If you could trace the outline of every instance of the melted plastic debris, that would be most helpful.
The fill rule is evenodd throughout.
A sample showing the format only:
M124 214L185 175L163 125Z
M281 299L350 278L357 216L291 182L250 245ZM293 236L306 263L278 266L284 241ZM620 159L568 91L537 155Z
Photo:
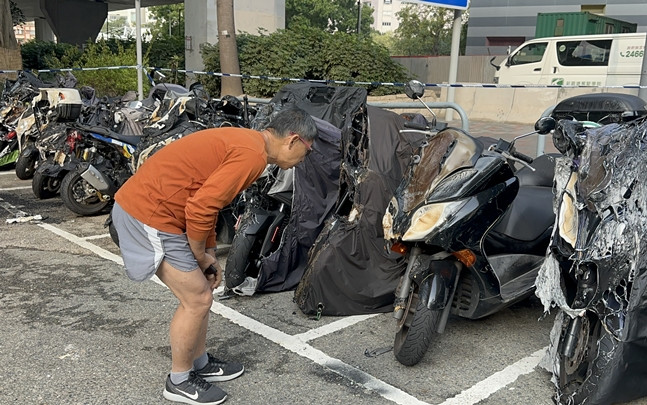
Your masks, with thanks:
M543 364L553 372L553 381L557 387L556 401L565 404L603 404L627 401L647 395L645 384L635 384L647 377L647 364L643 356L647 347L647 325L641 321L647 314L647 257L644 253L647 249L647 237L643 234L647 228L647 119L641 119L632 123L612 124L570 136L584 143L581 155L559 158L556 167L556 196L554 210L558 213L548 254L536 281L537 289L536 294L541 300L547 313L556 306L566 315L558 314L551 335L551 343L547 360ZM582 315L591 314L601 329L598 340L581 352L591 365L575 389L560 382L559 371L574 366L560 364L560 344L564 338L562 323L579 316L585 321L590 318ZM569 194L573 201L574 210L559 210L572 171L576 168L577 182ZM582 294L581 284L567 283L567 279L576 280L590 268L595 269L594 287ZM560 225L568 224L576 237L572 246L560 236ZM578 335L576 339L587 339L586 333ZM572 212L576 218L567 218L567 212Z
M6 223L9 224L17 223L36 222L34 223L40 222L43 218L39 213L38 215L20 216L22 217L10 218L6 219Z

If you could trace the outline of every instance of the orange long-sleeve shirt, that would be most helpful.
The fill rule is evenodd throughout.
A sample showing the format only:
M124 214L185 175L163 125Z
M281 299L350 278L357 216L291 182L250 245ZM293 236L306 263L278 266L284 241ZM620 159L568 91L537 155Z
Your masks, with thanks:
M245 189L262 174L267 162L264 140L260 132L249 129L228 127L202 130L184 137L166 146L147 159L138 170L116 193L115 199L124 210L143 223L161 231L177 234L186 232L188 237L195 240L207 240L207 247L215 247L215 235L214 230L219 210L229 204L239 192Z

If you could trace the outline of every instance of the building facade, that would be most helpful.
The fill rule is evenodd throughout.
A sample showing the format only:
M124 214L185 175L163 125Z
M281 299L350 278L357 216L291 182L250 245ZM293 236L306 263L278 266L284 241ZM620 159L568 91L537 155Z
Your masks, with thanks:
M466 55L505 55L509 49L513 49L525 41L534 38L536 22L538 13L579 12L585 11L637 24L637 32L647 32L647 7L644 0L611 0L595 1L591 0L587 3L581 0L470 0L469 21L466 46Z
M16 39L19 44L22 44L36 38L36 30L34 21L28 21L20 25L14 26L14 32Z
M374 11L373 14L374 20L372 28L381 33L391 32L398 28L399 24L397 14L403 6L408 5L400 0L372 0L368 1L364 0L362 4L370 4Z

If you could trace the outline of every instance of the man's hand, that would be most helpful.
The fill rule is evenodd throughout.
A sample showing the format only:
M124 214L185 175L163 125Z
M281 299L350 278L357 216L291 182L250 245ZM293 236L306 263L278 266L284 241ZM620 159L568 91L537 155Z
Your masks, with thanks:
M212 291L219 286L222 281L223 277L223 271L217 261L213 261L215 262L210 265L204 270L204 274L210 284L210 287Z

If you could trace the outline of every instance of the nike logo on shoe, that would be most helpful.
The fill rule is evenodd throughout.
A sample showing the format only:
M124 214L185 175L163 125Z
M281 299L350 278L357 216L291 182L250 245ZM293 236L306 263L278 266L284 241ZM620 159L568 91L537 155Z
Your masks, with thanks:
M204 377L205 376L220 376L224 375L224 370L221 368L219 368L218 371L214 372L201 372L200 375Z
M176 388L176 390L180 393L184 394L185 395L189 398L193 400L195 400L197 399L199 395L197 391L192 394L187 393L189 392L183 391L181 390Z

